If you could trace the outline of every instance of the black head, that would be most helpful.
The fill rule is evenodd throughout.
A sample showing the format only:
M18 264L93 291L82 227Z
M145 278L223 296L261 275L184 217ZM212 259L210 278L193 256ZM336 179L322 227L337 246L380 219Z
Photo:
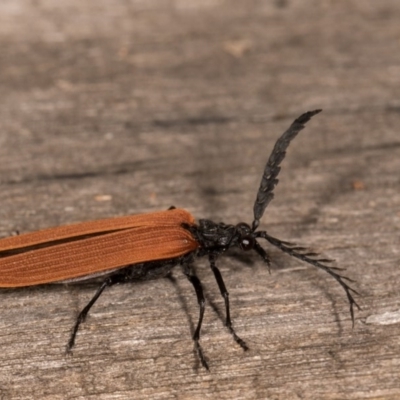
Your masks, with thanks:
M198 226L187 226L200 244L200 248L198 251L198 256L202 256L207 255L215 257L223 253L230 248L237 247L244 251L255 250L270 267L270 260L266 252L257 241L257 238L267 238L267 233L264 231L255 231L246 223L242 222L236 225L229 225L222 223L216 223L212 221L204 219L201 219Z

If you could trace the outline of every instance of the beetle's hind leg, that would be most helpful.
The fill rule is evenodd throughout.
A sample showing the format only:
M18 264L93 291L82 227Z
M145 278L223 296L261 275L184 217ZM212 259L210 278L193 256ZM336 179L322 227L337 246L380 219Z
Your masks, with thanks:
M199 307L199 318L197 326L193 335L193 340L195 345L195 349L197 353L201 363L203 367L209 370L208 364L203 353L203 351L199 341L200 339L200 332L204 315L205 309L205 299L201 283L199 279L195 274L191 266L191 260L184 260L182 263L183 271L188 280L190 281L193 286L195 290Z
M71 335L66 348L66 352L70 353L75 343L75 339L80 326L85 320L91 308L98 299L103 292L106 287L109 287L115 284L121 283L126 281L126 274L119 273L109 277L103 282L87 305L81 311L78 316Z
M248 346L246 345L245 341L240 338L236 333L232 325L230 315L230 311L229 294L224 283L222 276L216 264L216 256L211 254L209 257L210 266L213 272L219 288L222 297L224 298L226 311L226 316L225 325L229 331L232 335L234 340L241 346L244 351L248 350Z

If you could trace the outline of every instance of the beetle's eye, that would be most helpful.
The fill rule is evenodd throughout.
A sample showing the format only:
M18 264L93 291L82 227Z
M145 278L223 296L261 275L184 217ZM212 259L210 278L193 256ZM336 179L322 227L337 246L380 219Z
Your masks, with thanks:
M241 222L236 225L236 229L244 234L244 233L248 233L251 232L251 229L249 225L245 223Z
M251 250L254 248L255 240L252 236L245 236L241 238L240 244L240 248L245 251Z

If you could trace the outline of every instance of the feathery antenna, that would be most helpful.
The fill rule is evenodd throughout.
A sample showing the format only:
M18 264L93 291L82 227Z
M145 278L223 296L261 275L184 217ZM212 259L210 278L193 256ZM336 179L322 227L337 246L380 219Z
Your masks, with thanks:
M305 126L306 123L315 115L321 112L323 110L317 109L317 110L306 112L296 119L277 141L265 167L254 205L254 220L252 225L252 229L254 232L257 228L266 208L274 196L273 191L279 180L277 178L280 171L280 164L283 160L286 154L286 150L290 143Z

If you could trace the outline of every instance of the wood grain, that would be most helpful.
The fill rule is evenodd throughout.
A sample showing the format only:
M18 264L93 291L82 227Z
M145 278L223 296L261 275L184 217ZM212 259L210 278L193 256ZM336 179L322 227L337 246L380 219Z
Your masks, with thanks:
M336 2L327 0L255 2L199 0L102 2L70 0L17 0L0 2L0 181L1 187L0 232L2 236L70 223L164 209L172 205L186 209L198 218L251 223L252 208L264 163L278 137L301 112L318 108L324 109L293 142L283 163L277 192L260 225L274 236L312 247L345 268L361 296L357 298L362 308L352 330L347 301L341 288L327 275L267 247L273 260L271 275L256 255L231 253L218 262L230 293L235 329L251 348L247 353L237 347L223 325L223 301L207 264L199 259L197 269L208 296L202 343L212 371L203 371L195 356L191 338L198 314L195 293L178 269L174 281L160 280L113 287L99 299L78 336L73 357L63 354L76 315L94 293L96 286L46 286L0 291L0 399L9 399L343 399L400 399L400 254L400 98L400 6L397 0Z

